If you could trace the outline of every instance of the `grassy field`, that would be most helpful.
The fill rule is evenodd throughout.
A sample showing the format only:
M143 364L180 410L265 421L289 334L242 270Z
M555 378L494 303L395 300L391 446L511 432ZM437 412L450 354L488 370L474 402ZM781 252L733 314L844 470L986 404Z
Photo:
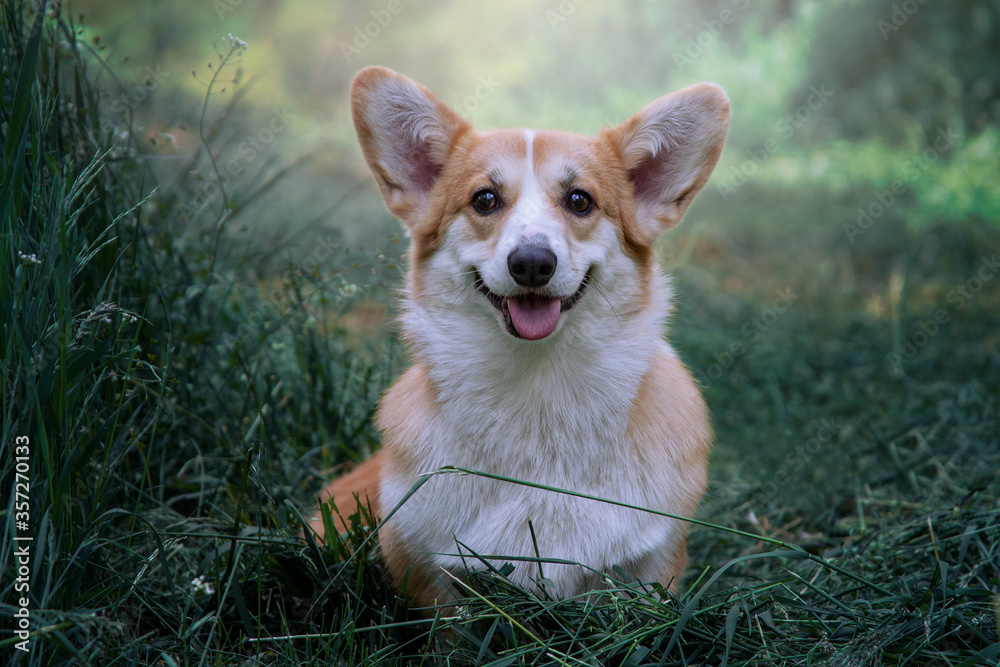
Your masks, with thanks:
M889 184L849 180L839 188L751 179L730 202L709 188L661 249L679 295L669 337L704 386L717 431L709 492L690 535L691 570L679 597L640 582L613 580L613 594L552 601L515 589L504 576L515 563L468 575L459 609L417 610L387 587L370 533L358 527L326 546L300 536L315 493L340 464L361 459L379 446L370 418L379 395L408 362L389 322L403 244L387 238L382 248L345 246L337 236L304 250L276 233L254 234L249 192L264 198L288 176L278 169L260 183L234 182L216 198L193 170L177 169L167 181L148 168L161 140L130 125L130 112L108 122L105 80L114 76L78 41L72 18L3 4L2 99L3 161L0 220L3 543L0 553L0 656L12 665L962 665L998 664L1000 623L1000 227L986 215L941 216L914 226L915 201L902 196L862 230L850 227ZM196 116L197 159L213 161L227 149L212 117ZM236 40L219 44L220 62L240 56Z

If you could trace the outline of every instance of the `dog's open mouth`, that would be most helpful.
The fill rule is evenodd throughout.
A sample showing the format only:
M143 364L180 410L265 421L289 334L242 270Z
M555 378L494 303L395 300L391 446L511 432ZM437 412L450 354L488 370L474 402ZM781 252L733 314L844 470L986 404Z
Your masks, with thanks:
M536 292L530 292L504 297L489 290L478 271L475 272L475 287L503 315L508 332L513 336L529 340L538 340L549 336L557 327L560 314L573 308L587 290L592 275L589 269L576 292L568 298L558 298Z

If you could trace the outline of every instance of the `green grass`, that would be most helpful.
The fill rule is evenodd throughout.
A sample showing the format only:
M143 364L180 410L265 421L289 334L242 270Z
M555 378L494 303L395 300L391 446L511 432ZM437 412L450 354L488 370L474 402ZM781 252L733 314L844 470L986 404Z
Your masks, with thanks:
M638 582L612 580L613 593L555 601L517 589L503 576L518 564L497 562L456 585L465 596L457 609L415 610L387 586L373 538L359 526L326 546L300 536L314 493L337 464L363 457L379 445L371 421L376 399L407 362L397 341L347 328L345 316L387 301L398 276L391 252L339 251L312 262L271 236L251 243L237 231L256 212L246 204L259 183L280 184L282 170L233 185L207 207L187 208L205 189L185 168L163 180L147 168L157 149L132 126L129 113L111 113L95 78L99 56L73 40L76 28L67 18L40 18L4 2L1 122L4 126L0 259L3 329L2 522L0 615L11 628L20 606L14 537L30 535L30 652L16 650L17 636L0 635L0 652L16 665L495 665L854 664L979 665L998 661L1000 558L1000 336L1000 283L984 282L965 300L948 299L1000 245L996 227L962 219L910 228L900 207L851 246L841 226L871 189L838 193L747 184L732 203L707 193L663 249L680 294L670 338L705 384L717 431L710 491L690 535L691 572L679 597ZM16 502L18 436L29 440L29 530L19 530ZM227 149L209 88L196 163ZM777 292L791 288L797 297L787 310L769 316ZM917 335L942 308L949 319L924 340ZM914 349L900 365L891 361L910 342ZM252 123L227 106L228 123Z

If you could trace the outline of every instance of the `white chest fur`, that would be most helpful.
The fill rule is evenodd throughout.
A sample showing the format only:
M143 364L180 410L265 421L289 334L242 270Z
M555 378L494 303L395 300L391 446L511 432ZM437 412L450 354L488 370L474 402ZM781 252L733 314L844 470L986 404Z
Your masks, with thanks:
M438 394L433 417L412 425L397 446L407 448L406 458L419 462L421 473L456 466L663 511L681 513L673 501L677 484L670 460L645 451L628 429L640 386L655 354L674 354L659 337L661 313L638 314L596 336L591 328L579 337L571 326L546 347L521 344L518 355L503 354L514 342L488 320L479 337L450 336L458 323L439 313L426 313L415 307L405 315L409 324L433 335L421 340L429 377ZM638 579L653 579L684 531L678 522L645 512L560 493L477 476L451 473L436 475L408 499L393 518L394 530L431 572L476 566L476 556L562 559L600 570L619 564ZM579 566L542 564L549 594L566 597L594 587L596 574ZM380 492L385 512L397 505L415 481L414 474L395 474L390 467L383 476ZM512 579L530 588L540 576L536 564L518 561ZM588 317L578 317L572 327L589 327Z

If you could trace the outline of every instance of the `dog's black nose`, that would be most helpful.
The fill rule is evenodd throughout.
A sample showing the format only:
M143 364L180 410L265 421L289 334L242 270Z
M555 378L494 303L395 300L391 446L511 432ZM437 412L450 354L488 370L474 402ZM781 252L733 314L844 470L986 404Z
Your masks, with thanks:
M526 287L541 287L548 283L555 273L557 261L556 255L549 249L543 246L527 244L518 247L509 254L507 262L510 276L520 285Z

